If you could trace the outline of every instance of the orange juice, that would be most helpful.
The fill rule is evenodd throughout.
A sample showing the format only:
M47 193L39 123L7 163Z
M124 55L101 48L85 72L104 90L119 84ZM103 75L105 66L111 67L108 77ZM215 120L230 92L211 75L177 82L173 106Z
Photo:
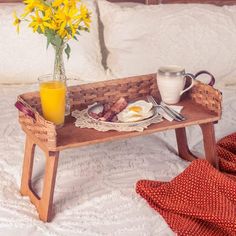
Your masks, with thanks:
M65 111L65 103L66 91L66 87L63 81L56 81L51 81L41 82L40 85L40 95L42 107L43 114L44 118L50 121L51 121L57 125L60 125L64 123Z

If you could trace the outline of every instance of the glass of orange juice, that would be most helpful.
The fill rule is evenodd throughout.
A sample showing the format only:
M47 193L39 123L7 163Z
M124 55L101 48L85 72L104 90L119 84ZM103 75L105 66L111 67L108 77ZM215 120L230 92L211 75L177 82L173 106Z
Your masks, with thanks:
M44 118L49 121L53 122L58 128L63 126L64 123L65 113L66 89L65 81L55 80L52 79L54 78L50 75L45 75L38 78L39 82L39 85L41 104Z

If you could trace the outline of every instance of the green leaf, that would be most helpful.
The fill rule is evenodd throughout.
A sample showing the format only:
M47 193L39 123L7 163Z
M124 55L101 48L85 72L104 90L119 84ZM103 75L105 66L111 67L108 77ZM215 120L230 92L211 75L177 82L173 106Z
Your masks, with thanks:
M67 44L65 50L66 56L67 54L67 59L69 59L70 55L71 49L68 43Z
M59 35L55 35L55 36L52 41L52 44L56 46L56 47L60 47L62 45L63 41Z
M66 27L65 30L71 35L72 35L72 31L70 27Z
M43 33L40 27L38 27L37 31L39 34L43 34Z
M54 32L51 30L49 29L45 31L45 35L47 38L47 50L50 43L51 45L55 36Z
M51 2L45 1L43 1L43 4L46 6L51 7Z
M75 36L72 37L77 41L78 41L78 38Z

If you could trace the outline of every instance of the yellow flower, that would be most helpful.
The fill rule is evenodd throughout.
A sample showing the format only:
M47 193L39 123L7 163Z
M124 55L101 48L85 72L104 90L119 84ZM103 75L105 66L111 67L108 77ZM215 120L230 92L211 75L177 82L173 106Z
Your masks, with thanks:
M65 6L75 7L77 2L79 2L82 0L55 0L52 2L52 6L54 7L58 7L63 4Z
M26 17L29 13L33 12L35 8L43 9L43 6L40 0L26 0L22 1L24 2L26 6L24 10L24 14L23 12L22 17Z
M61 38L65 40L65 39L68 40L72 38L72 37L66 29L62 30L61 29L58 33Z
M48 21L51 19L45 14L45 16L39 16L39 11L35 11L35 16L31 16L32 22L28 25L31 27L32 27L34 32L35 32L40 28L43 33L45 32L45 28L53 28L53 25L47 22Z
M33 28L33 31L38 33L43 34L47 37L47 46L50 44L55 45L59 40L63 43L67 43L72 38L76 39L75 35L81 31L87 31L90 26L91 20L91 14L85 5L81 3L80 7L76 4L82 0L23 0L26 6L25 6L23 15L19 19L14 12L14 25L17 26L17 32L19 32L19 25L21 21L25 21L29 22L29 27Z
M60 11L59 9L55 17L57 22L58 22L58 25L60 25L59 34L61 35L65 34L63 32L69 27L71 31L71 35L74 36L76 31L76 29L74 29L73 25L75 21L78 17L78 9L76 8L70 7L70 8L66 6L67 7L63 7Z
M65 0L54 0L52 3L53 8L54 7L57 7L61 5Z
M76 7L76 4L82 0L66 0L69 2L64 4L67 5L70 7Z
M90 17L91 13L88 11L87 7L83 4L81 4L80 9L80 11L79 20L84 22L85 26L87 26L89 29L91 21Z
M15 21L14 19L13 25L17 27L17 31L19 34L19 26L21 22L20 18L17 17L16 12L13 13L13 14Z

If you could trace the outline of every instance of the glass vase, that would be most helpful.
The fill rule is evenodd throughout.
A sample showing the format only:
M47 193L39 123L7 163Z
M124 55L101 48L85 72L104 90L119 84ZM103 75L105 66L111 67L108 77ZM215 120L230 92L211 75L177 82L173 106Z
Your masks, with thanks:
M63 52L65 48L65 44L63 44L59 46L54 46L55 54L54 68L53 75L53 80L63 81L65 83L66 91L66 95L65 112L65 116L68 116L70 113L70 99L69 92L67 88L67 79L65 73L65 69L63 56Z

